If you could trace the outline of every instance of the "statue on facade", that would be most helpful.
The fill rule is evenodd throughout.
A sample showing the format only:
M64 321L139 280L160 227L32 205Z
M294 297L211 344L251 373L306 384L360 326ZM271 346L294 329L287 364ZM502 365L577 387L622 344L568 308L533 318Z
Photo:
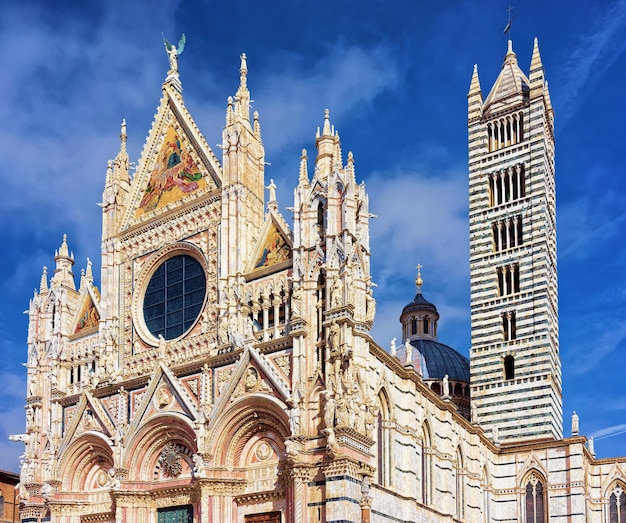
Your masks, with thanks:
M579 418L575 411L574 411L572 415L572 426L571 430L572 436L577 436L579 433Z
M276 201L276 188L277 188L273 180L274 179L270 179L270 185L266 187L269 191L269 200L267 201L271 202Z
M409 338L408 337L405 341L405 345L406 357L405 361L407 365L408 364L412 363L412 359L413 347L410 342Z
M371 323L374 321L376 305L376 302L372 295L372 291L373 290L369 289L366 295L366 321Z
M329 391L323 391L324 399L324 424L325 428L333 428L335 425L335 401L332 395Z
M292 316L301 316L302 295L302 291L300 287L297 287L293 289L292 295L291 306Z
M443 378L443 396L447 398L447 397L451 396L450 395L449 377L447 373Z
M178 67L177 58L184 50L185 45L186 41L186 35L182 34L180 38L177 46L173 45L166 39L162 32L165 48L169 58L170 66L170 73L178 73Z
M324 430L327 438L327 444L326 448L329 454L333 455L337 452L338 448L337 439L333 428L328 428Z
M337 276L334 281L331 288L331 307L335 308L341 306L343 302L343 293L341 287L341 279Z
M289 419L290 427L292 435L298 435L300 432L301 413L300 408L296 403L289 411Z
M392 356L396 356L397 350L396 343L396 339L395 337L391 340L390 353Z

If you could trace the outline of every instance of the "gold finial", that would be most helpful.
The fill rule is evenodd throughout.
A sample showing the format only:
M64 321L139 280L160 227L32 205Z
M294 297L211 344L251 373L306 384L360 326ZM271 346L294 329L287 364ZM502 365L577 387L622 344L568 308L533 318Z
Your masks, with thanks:
M417 277L415 282L418 289L420 291L423 284L423 281L421 277L421 270L422 266L423 265L419 264L417 266Z

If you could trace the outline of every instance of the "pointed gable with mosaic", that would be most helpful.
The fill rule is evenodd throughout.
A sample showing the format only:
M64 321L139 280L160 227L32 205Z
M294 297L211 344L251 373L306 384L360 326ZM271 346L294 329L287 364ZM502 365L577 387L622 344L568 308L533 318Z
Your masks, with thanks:
M130 191L130 202L124 222L124 228L146 221L174 208L194 201L220 187L222 175L220 163L209 146L185 107L179 82L169 76L163 86L163 95L151 130L144 147Z

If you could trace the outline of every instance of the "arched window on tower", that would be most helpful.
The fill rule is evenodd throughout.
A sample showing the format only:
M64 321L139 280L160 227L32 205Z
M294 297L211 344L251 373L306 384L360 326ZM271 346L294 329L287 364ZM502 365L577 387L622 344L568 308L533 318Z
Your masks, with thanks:
M423 333L426 334L430 334L430 320L429 316L425 316L423 320Z
M547 519L547 510L545 497L544 486L542 481L537 474L532 474L529 478L525 486L525 523L546 523Z
M5 515L5 502L4 497L1 493L0 496L0 518L3 518Z
M621 485L616 485L612 490L609 499L609 523L626 523L626 493Z
M511 354L504 357L504 372L506 380L511 380L515 378L514 358Z
M412 335L416 335L418 332L418 322L417 318L412 318L411 321L411 330L410 334Z
M502 312L503 332L503 337L504 341L508 341L516 339L516 316L515 311L508 311L503 313Z

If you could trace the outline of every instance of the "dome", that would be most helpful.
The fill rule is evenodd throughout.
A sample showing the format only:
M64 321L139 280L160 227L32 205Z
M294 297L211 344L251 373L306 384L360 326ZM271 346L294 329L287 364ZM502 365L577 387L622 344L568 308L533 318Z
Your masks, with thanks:
M418 362L421 361L426 364L426 371L421 372L426 379L442 380L446 374L450 380L469 382L470 380L469 360L454 349L446 345L433 340L425 339L410 340L410 342L414 349L413 354L413 360ZM418 350L423 359L416 353Z
M447 374L449 379L469 382L469 360L464 356L452 348L433 340L412 340L411 345L420 352L426 362L426 367L429 379L440 380Z

